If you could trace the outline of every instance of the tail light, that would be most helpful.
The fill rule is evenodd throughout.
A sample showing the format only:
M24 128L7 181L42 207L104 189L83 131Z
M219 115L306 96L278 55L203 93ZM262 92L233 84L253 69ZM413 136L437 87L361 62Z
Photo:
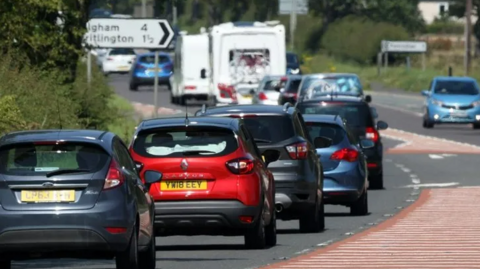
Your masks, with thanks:
M171 64L167 64L165 67L166 70L172 70L173 69L173 65Z
M196 88L196 86L185 86L184 89L187 90L195 90Z
M227 162L226 165L227 167L232 173L237 174L248 174L252 172L255 166L253 160L246 158L239 158Z
M286 150L287 150L290 156L290 158L295 159L306 159L308 150L308 146L306 142L302 142L300 143L295 144L287 146L286 145Z
M109 57L105 60L109 61L113 61L115 59L111 57Z
M127 231L127 229L122 227L107 227L105 228L109 233L114 234L119 234L126 233Z
M233 86L220 83L219 85L218 83L218 88L220 91L220 96L223 98L230 98L235 101L237 100L236 92L234 87Z
M335 152L332 154L330 159L338 161L344 161L353 162L357 160L359 152L353 149L345 148Z
M143 70L147 69L144 65L138 64L136 66L137 69Z
M260 100L268 100L267 96L262 92L260 92L258 97L259 97Z
M106 190L114 188L119 186L123 184L125 180L125 179L121 170L119 166L115 160L112 160L108 171L107 177L106 177L103 189Z
M373 142L377 143L379 139L379 134L377 130L375 128L371 127L367 127L366 130L366 137L367 139L371 139Z
M285 82L288 81L288 77L285 77L285 76L281 78L281 82Z

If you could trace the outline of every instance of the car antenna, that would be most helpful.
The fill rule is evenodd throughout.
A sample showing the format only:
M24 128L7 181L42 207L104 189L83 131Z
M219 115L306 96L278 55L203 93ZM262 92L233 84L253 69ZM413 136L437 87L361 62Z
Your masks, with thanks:
M205 114L207 109L207 108L206 104L204 104L202 105L201 114Z
M186 128L188 126L190 122L188 116L188 106L189 105L185 104L185 124Z

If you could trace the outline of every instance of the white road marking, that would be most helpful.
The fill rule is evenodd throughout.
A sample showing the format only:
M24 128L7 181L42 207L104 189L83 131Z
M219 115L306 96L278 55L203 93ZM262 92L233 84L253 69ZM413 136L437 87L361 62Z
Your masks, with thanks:
M375 106L373 107L378 106L384 108L401 112L412 115L419 117L423 117L423 114L419 112L414 112L409 110L396 107L394 107L391 105L386 105L375 103L371 105Z
M441 155L431 154L427 155L432 159L442 159L445 158Z
M452 182L448 183L428 183L418 184L403 186L406 188L422 187L426 188L441 187L450 187L459 185L459 183L457 182Z

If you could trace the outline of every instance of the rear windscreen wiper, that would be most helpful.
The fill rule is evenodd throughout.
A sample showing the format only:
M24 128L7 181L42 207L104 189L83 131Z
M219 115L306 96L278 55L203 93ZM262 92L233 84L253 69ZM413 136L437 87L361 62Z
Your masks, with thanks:
M206 154L215 154L216 152L209 151L205 150L193 150L191 151L186 151L181 153L185 156L193 155Z
M263 139L254 138L254 141L258 143L270 143L273 141L269 140Z
M49 177L57 175L73 173L82 173L91 172L90 170L86 169L61 169L57 170L50 172L46 174L46 177Z

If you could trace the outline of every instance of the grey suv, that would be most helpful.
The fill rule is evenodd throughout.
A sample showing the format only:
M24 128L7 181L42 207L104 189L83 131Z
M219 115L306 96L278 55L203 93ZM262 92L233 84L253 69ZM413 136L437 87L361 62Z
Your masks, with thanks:
M195 116L220 116L242 118L254 138L255 142L262 153L269 149L270 155L273 151L276 156L271 156L275 161L270 163L268 169L273 173L276 187L276 210L278 219L287 220L299 219L301 232L318 232L325 229L323 195L323 169L315 150L302 116L297 109L287 103L283 106L247 105L240 105L209 108L204 107L196 112Z
M44 130L11 133L0 138L0 269L11 269L11 260L35 258L99 258L109 259L116 258L116 268L127 269L154 269L156 262L155 237L153 232L154 206L152 199L148 192L150 185L161 180L162 174L151 170L146 172L145 184L140 180L134 163L124 143L114 133L92 130Z

